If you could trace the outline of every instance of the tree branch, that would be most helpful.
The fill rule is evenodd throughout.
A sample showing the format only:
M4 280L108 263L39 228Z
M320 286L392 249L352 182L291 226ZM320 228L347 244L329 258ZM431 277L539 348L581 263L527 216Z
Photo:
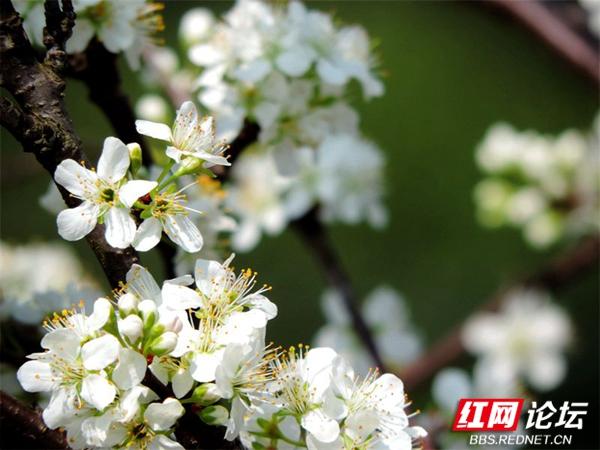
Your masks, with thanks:
M501 289L490 297L488 301L479 309L483 311L493 311L498 309L507 293L513 289L522 286L543 288L553 292L557 292L569 285L588 271L597 266L600 256L600 239L596 236L583 241L576 247L537 272L518 280L509 286ZM440 339L420 358L404 370L400 375L408 389L413 389L418 385L428 380L442 368L452 363L462 356L465 351L461 336L462 324Z
M1 443L2 448L62 449L70 449L64 432L57 430L51 430L46 427L39 413L2 391L0 391L0 422L3 428Z
M535 0L516 1L512 0L486 0L483 4L488 3L501 9L514 17L535 34L553 50L568 62L589 77L596 83L600 83L600 61L598 52L564 22L549 10L542 2Z
M324 273L328 283L338 291L342 298L345 307L351 318L355 333L363 343L380 371L385 372L386 368L373 337L372 332L364 319L358 306L358 299L349 277L337 255L325 228L320 221L317 215L317 208L313 208L307 214L291 223L293 228L310 249L312 254Z
M14 97L22 112L19 120L10 121L6 118L14 108L5 110L11 104L3 100L2 124L8 124L7 128L22 145L25 151L32 153L52 177L59 163L67 159L78 161L90 167L90 163L82 150L81 142L74 130L72 122L65 108L64 101L65 82L55 71L57 57L43 63L38 62L34 52L23 30L22 20L14 9L10 0L1 0L0 27L0 54L2 61L0 68L2 86ZM95 229L87 236L87 240L99 261L112 287L116 288L125 279L125 275L133 263L137 263L139 259L135 251L130 247L126 249L117 249L110 246L104 238L104 225L97 225ZM59 186L63 198L69 207L76 207L81 202ZM60 41L55 45L62 45Z
M84 53L69 56L69 67L66 75L84 82L88 89L90 100L98 106L110 123L119 139L126 143L136 142L141 146L144 164L149 165L152 161L152 156L145 138L138 133L135 124L136 117L128 97L122 90L121 79L117 65L117 55L108 51L97 39L93 39Z

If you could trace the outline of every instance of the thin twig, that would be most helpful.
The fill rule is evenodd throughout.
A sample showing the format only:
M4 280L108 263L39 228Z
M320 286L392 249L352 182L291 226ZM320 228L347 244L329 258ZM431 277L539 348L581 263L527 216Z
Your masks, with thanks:
M596 236L584 241L579 245L537 272L522 278L493 294L480 310L485 311L497 310L501 304L507 293L520 286L527 286L544 288L552 292L557 292L572 283L592 268L597 267L600 256L600 239ZM461 338L462 324L433 344L425 354L400 373L401 377L408 389L412 389L418 385L427 381L442 368L447 366L461 357L465 351Z
M64 432L57 430L51 430L46 427L38 411L33 410L11 396L0 390L0 422L2 425L2 437L0 441L2 448L26 448L49 449L69 449Z
M358 299L349 277L336 253L326 230L318 218L317 209L313 208L307 214L291 223L292 227L308 246L330 285L338 291L342 298L345 307L351 318L355 333L363 343L380 371L385 372L386 367L381 357L371 331L364 319L358 306Z
M598 52L581 37L547 8L542 2L535 0L486 0L483 4L488 3L505 11L514 17L534 33L551 48L572 65L596 82L600 83L600 60Z

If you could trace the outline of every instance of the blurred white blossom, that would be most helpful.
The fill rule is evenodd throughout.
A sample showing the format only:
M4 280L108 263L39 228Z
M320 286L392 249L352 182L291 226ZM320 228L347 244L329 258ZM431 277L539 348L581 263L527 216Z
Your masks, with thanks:
M383 360L388 366L398 369L407 365L421 354L423 347L422 339L412 325L404 299L393 289L385 285L372 291L365 300L362 307L362 314L373 335L375 342ZM374 364L371 357L354 331L349 317L340 294L332 289L325 292L322 298L322 306L327 322L317 333L314 338L314 345L332 347L350 363L359 374L365 375Z
M480 313L468 321L462 331L462 340L467 350L478 357L475 369L476 379L487 380L490 386L513 386L522 381L540 391L550 390L559 385L566 375L567 363L564 353L572 340L572 325L566 313L559 307L552 303L547 293L534 290L516 290L509 294L500 310L495 313Z
M0 241L0 265L2 269L0 276L0 289L2 301L0 308L0 314L4 317L11 317L19 322L31 325L41 325L43 318L53 312L68 308L91 296L97 296L98 289L90 277L86 275L78 260L69 248L60 243L33 243L25 245L10 245ZM35 267L44 269L38 271Z
M478 210L477 214L481 223L490 227L509 225L521 228L526 241L535 248L545 248L569 236L578 236L598 229L600 180L599 152L597 130L590 138L575 130L568 130L555 137L544 135L533 131L519 132L507 124L499 123L491 128L478 148L476 155L478 164L488 176L476 186L474 195Z
M77 17L72 35L66 43L66 50L70 53L83 52L95 36L111 53L124 53L130 65L133 69L139 68L140 55L144 46L153 42L154 35L164 28L162 17L160 13L163 8L162 4L148 0L128 0L124 2L117 0L74 0L73 4ZM44 8L43 2L36 0L16 0L15 6L25 19L25 28L28 35L36 44L43 46L43 29L45 25Z

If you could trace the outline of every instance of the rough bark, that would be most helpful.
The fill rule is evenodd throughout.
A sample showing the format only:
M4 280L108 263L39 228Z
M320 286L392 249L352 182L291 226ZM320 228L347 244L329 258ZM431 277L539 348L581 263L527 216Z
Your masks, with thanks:
M39 61L23 30L21 18L14 9L10 0L2 0L0 18L0 47L2 63L0 67L0 83L12 96L16 104L6 98L2 98L0 119L2 123L22 145L24 150L33 154L52 177L59 163L67 159L74 159L91 168L90 162L83 152L81 142L74 129L64 103L65 83L61 75L66 59L64 43L69 32L66 27L69 22L67 17L58 17L62 14L60 9L56 9L56 1L48 1L47 13L49 17L45 41L48 51L43 62ZM104 225L98 225L87 237L87 241L98 259L112 287L116 288L132 264L140 261L133 248L117 249L110 246L104 238ZM69 207L76 207L81 202L59 186L63 198ZM52 26L59 26L62 31L52 30ZM65 10L70 2L64 2ZM68 11L63 15L68 16Z
M2 436L1 443L3 448L38 449L69 449L64 432L57 430L51 430L46 427L38 411L32 409L16 399L4 392L0 390L0 422L2 425Z

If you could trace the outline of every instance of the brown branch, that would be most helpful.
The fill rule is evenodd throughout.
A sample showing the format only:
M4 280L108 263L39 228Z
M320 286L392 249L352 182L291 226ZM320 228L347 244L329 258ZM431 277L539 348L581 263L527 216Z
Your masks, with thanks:
M72 2L71 0L62 0L62 10L59 0L45 0L44 5L46 22L47 26L44 29L44 44L47 49L45 57L45 64L50 67L56 72L63 71L66 61L66 57L65 46L66 42L71 36L75 21L75 14Z
M152 161L152 156L146 140L138 133L135 124L136 117L128 96L123 92L121 80L117 64L117 55L107 50L97 39L93 39L84 53L69 56L69 66L67 75L83 82L88 88L90 100L97 105L109 121L119 139L126 143L137 142L141 147L144 164L149 165Z
M510 286L501 289L490 297L480 311L493 311L498 309L507 293L513 289L522 286L540 287L556 293L572 283L592 268L597 267L600 256L600 239L596 236L583 242L539 271L518 280ZM401 377L408 389L412 389L416 386L428 380L442 368L452 363L461 357L465 351L461 337L462 326L458 326L448 334L436 342L424 355L401 372Z
M1 0L0 27L0 53L2 61L0 72L2 85L14 98L18 104L22 113L20 120L8 124L7 128L22 145L25 151L32 153L52 177L59 163L67 159L78 161L90 167L90 163L83 152L81 142L74 130L72 122L65 108L64 101L65 82L57 71L61 42L55 43L57 53L50 62L39 63L23 29L22 20L14 9L10 0ZM137 263L139 259L133 248L119 249L111 247L104 238L104 225L98 225L87 237L87 241L96 255L112 287L117 287L133 263ZM59 185L63 198L69 207L76 207L81 201L73 197ZM2 117L7 116L11 111L3 110ZM9 106L4 100L1 107ZM4 125L9 121L2 119ZM46 33L52 36L52 30Z
M503 10L514 17L535 34L553 50L571 64L592 79L596 83L600 83L600 61L598 50L594 48L546 7L542 2L535 0L486 0L486 2Z
M363 343L380 371L385 372L386 368L373 337L372 332L366 323L358 307L358 300L350 279L334 249L327 231L318 218L317 209L313 208L307 214L291 223L293 228L310 249L315 259L320 266L329 284L338 291L351 318L355 333Z
M51 430L46 427L39 413L2 391L0 391L0 422L2 425L2 437L0 440L0 447L6 448L69 449L64 432L57 430Z

